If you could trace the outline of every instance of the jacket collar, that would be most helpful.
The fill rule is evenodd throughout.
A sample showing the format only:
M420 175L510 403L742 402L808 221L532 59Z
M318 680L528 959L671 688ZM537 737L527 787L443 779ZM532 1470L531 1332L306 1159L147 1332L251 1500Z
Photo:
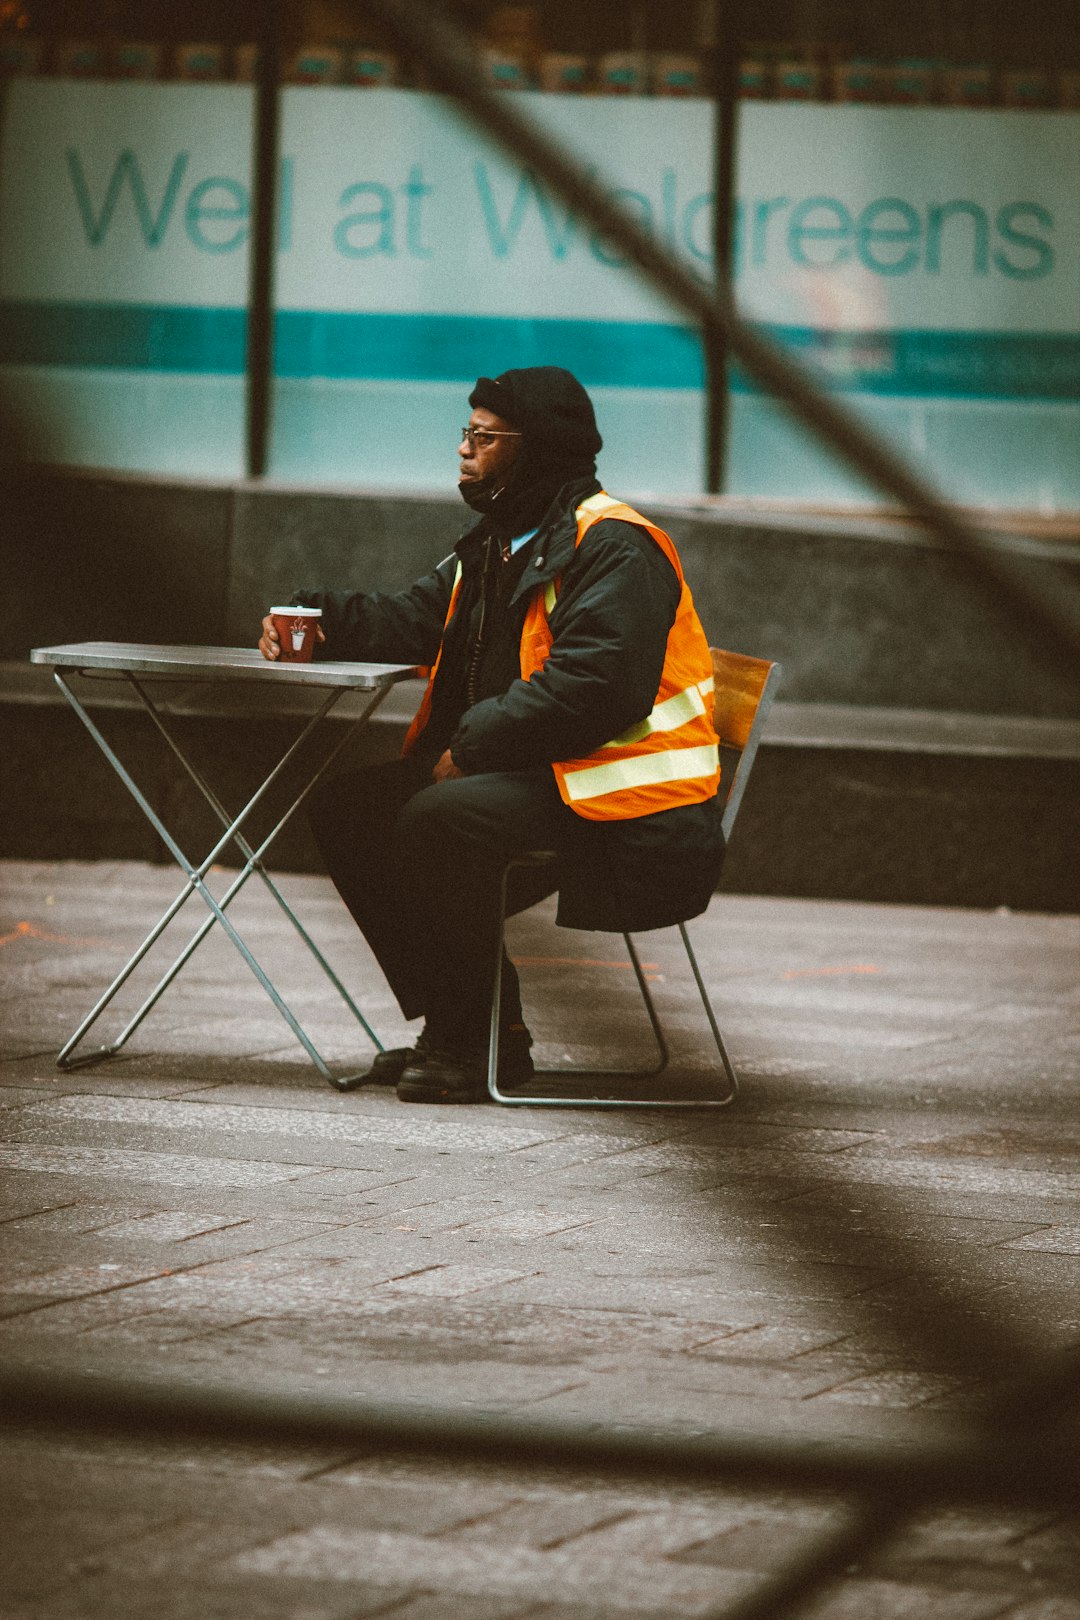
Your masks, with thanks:
M530 554L512 599L514 601L548 583L566 568L574 554L577 530L576 511L582 501L601 490L602 486L595 477L589 476L564 485L554 500L530 545ZM485 521L483 517L470 524L454 548L461 560L464 575L479 565L484 540Z

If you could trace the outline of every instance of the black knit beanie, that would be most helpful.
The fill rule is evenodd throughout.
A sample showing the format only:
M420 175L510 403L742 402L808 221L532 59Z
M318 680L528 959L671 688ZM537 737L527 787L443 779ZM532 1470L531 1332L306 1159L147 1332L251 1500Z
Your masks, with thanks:
M590 397L574 375L561 367L541 366L507 370L495 378L480 377L469 398L470 406L488 409L513 424L525 437L525 447L536 462L577 464L593 461L602 446Z

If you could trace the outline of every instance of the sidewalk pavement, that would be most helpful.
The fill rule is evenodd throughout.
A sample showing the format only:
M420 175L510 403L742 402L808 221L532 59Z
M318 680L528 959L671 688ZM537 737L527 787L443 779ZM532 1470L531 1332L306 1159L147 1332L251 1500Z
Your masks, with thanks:
M384 1089L338 1095L319 1078L232 947L215 930L119 1060L61 1075L54 1054L180 884L174 869L135 864L19 863L0 868L0 1068L5 1182L0 1340L4 1362L130 1373L147 1379L333 1392L688 1433L710 1428L858 1438L901 1449L942 1421L978 1418L1001 1381L1039 1351L1080 1340L1079 919L721 896L691 931L744 1088L735 1108L715 1115L408 1107ZM76 1616L441 1620L598 1620L721 1613L837 1514L837 1504L794 1492L718 1488L285 1446L78 1437L22 1430L4 1439L5 1618L71 1620ZM1080 1523L1063 1510L960 1510L945 1504L920 1516L809 1611L822 1620L1080 1620ZM644 1057L648 1030L624 966L617 940L555 931L546 907L519 921L514 939L541 1059ZM251 885L236 903L235 918L328 1058L364 1067L368 1047L271 902ZM373 964L325 879L294 876L282 885L388 1046L408 1037ZM709 1068L709 1039L674 935L639 941L673 1034L672 1086Z

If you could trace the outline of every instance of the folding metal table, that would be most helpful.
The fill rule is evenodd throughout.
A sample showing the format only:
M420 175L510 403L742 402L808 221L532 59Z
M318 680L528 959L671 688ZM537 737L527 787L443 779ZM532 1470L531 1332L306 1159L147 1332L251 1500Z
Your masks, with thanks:
M226 913L252 873L258 875L378 1052L383 1045L268 873L263 860L274 841L345 746L366 723L394 683L417 675L416 666L337 662L290 663L265 661L256 649L87 642L33 650L30 661L53 668L54 679L104 755L186 875L188 881L57 1056L57 1067L65 1069L102 1061L119 1052L216 923L222 927L322 1075L335 1088L346 1091L356 1084L358 1076L335 1076ZM292 742L238 814L230 815L209 783L185 753L168 722L168 713L147 692L147 683L160 679L189 683L254 682L286 688L315 688L326 693ZM197 866L184 853L70 685L71 675L112 675L127 685L225 830L209 852ZM105 1009L192 894L198 893L211 912L112 1044L79 1054L78 1049ZM367 695L362 708L304 776L302 785L268 835L254 849L242 832L245 822L310 737L349 691ZM208 871L232 844L245 862L219 901L205 884Z

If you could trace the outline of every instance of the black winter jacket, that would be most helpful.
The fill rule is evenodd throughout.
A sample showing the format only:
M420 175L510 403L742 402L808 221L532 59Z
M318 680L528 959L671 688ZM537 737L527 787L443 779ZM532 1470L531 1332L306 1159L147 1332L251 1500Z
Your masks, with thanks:
M601 487L591 478L564 487L528 548L524 568L507 608L516 645L532 595L559 576L558 598L548 618L554 642L544 668L527 681L513 679L503 693L466 706L465 683L481 609L485 538L483 520L471 527L435 571L400 593L299 592L297 600L322 609L325 638L319 657L433 664L441 643L457 562L462 564L462 592L445 637L427 733L449 743L454 760L466 774L521 770L586 755L651 712L680 593L676 573L645 529L609 518L593 524L576 549L576 506ZM576 928L637 932L688 919L704 910L717 881L723 856L720 803L715 800L627 820L593 821L570 815L562 847L558 922Z

